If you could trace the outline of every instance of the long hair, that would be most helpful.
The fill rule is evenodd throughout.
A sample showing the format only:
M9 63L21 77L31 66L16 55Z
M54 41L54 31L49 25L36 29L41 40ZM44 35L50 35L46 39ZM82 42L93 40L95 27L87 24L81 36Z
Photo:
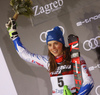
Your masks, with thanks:
M62 50L63 48L63 62L59 65L70 65L71 63L70 64L71 59L69 47L65 47L64 44ZM50 63L49 68L50 73L51 72L55 72L55 71L57 68L57 64L55 60L55 56L48 50L49 62Z

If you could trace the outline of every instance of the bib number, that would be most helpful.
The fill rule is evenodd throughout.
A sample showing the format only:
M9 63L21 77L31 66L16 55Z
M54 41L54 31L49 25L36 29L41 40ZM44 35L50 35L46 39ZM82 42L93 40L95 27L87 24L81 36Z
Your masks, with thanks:
M59 77L58 80L58 85L59 87L63 87L64 85L63 77Z

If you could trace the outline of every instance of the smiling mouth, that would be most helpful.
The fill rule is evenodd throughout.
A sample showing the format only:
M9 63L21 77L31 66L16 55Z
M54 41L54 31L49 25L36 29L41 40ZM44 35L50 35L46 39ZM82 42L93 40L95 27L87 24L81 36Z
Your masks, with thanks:
M53 51L53 53L57 53L57 49L56 51Z

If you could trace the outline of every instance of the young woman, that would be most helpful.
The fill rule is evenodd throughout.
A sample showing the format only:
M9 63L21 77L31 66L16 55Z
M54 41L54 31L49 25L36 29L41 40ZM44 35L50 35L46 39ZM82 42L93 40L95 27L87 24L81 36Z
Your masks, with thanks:
M10 18L9 22L6 25L8 31L11 39L12 39L13 42L16 50L20 57L26 61L30 62L34 64L38 64L38 65L42 66L48 70L50 74L50 78L52 86L52 95L63 95L63 89L64 85L67 85L69 89L73 95L88 95L93 87L94 85L93 80L86 66L86 64L83 58L81 56L80 58L82 73L83 82L81 87L78 93L79 94L74 94L76 93L75 84L74 80L73 67L71 63L71 59L69 49L69 47L65 47L65 44L63 34L59 27L56 27L52 30L47 33L46 44L47 42L48 48L48 56L40 55L32 53L31 53L27 50L25 48L22 44L19 37L17 32L16 29L16 24L14 20Z

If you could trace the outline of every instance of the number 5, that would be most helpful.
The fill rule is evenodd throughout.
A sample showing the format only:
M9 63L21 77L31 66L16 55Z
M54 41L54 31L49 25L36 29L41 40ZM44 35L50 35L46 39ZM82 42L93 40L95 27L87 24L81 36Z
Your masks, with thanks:
M58 80L58 85L59 87L63 87L64 86L63 77L59 77Z

